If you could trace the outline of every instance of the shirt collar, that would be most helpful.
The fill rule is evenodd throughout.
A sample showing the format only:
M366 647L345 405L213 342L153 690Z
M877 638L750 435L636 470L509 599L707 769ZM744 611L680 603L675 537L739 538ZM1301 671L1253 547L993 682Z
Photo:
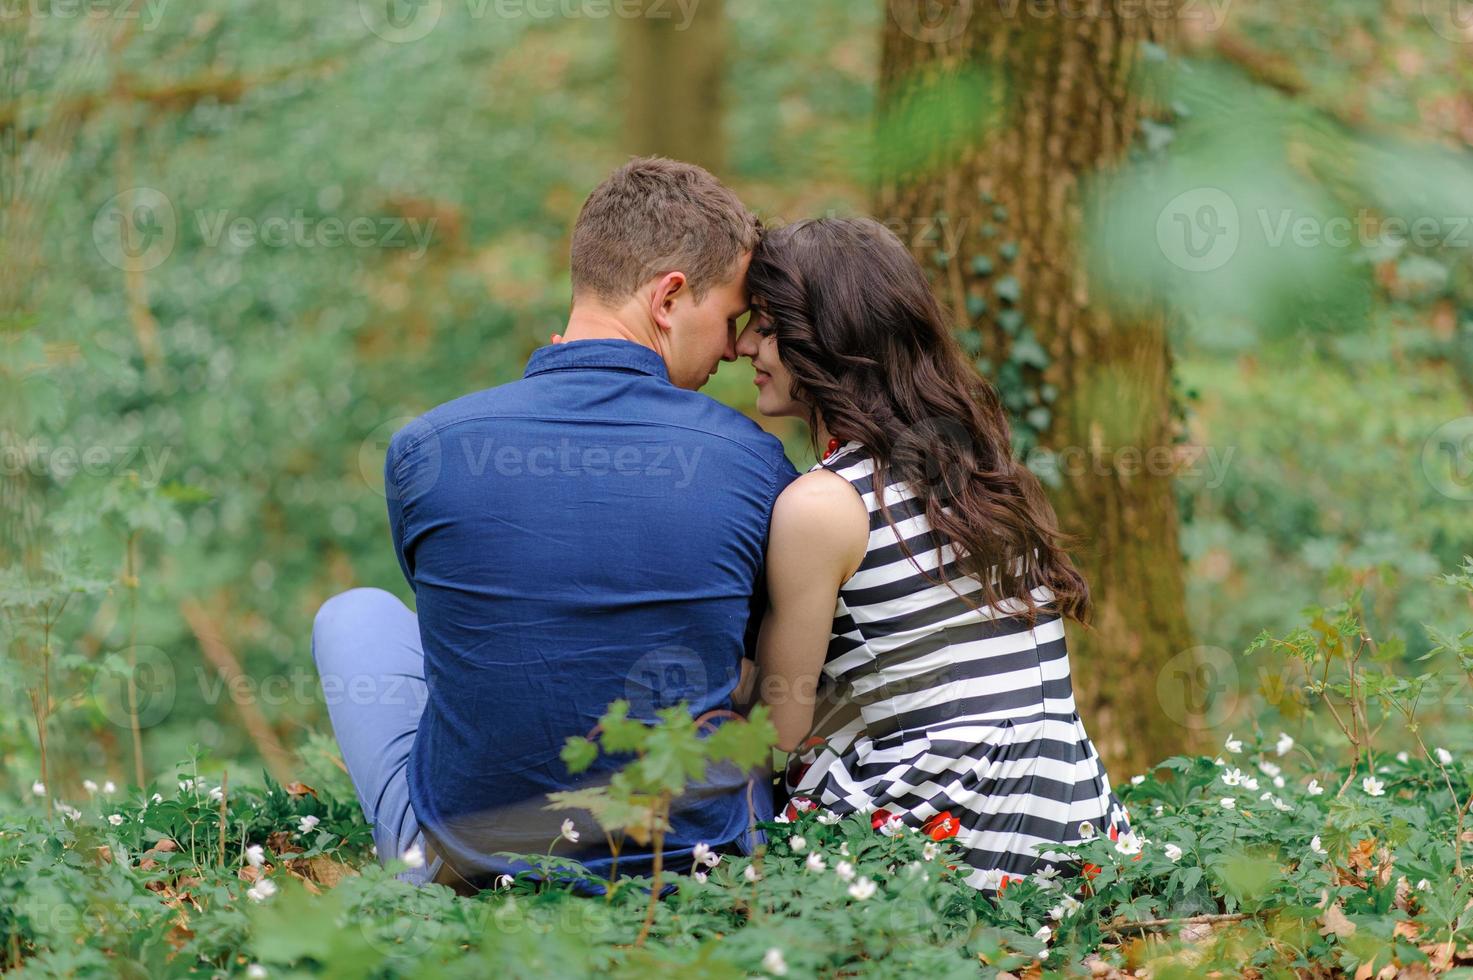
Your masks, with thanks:
M523 377L564 369L614 369L635 371L669 381L668 370L661 356L651 349L630 341L611 339L591 339L565 342L542 347L532 353Z

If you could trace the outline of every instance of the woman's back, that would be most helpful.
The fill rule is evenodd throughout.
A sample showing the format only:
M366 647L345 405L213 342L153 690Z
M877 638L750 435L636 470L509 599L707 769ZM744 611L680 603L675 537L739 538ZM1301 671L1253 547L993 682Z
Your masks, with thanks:
M912 488L897 480L884 488L882 511L870 452L852 441L818 464L850 482L869 511L869 539L862 565L840 588L824 675L833 699L858 708L787 788L839 813L885 808L915 828L948 811L961 824L957 837L975 871L970 880L976 887L995 888L1002 875L1021 876L1061 862L1064 856L1034 847L1078 841L1090 832L1129 833L1128 821L1075 708L1063 619L1043 611L1031 627L1021 615L1027 607L1016 597L988 607L981 598L981 583L958 572L950 544L941 547ZM1031 594L1036 604L1047 604L1054 597L1041 587Z

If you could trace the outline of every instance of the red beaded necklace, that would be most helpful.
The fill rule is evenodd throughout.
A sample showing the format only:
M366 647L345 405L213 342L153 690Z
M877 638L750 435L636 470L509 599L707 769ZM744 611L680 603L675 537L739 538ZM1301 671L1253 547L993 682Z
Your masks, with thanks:
M841 444L838 438L831 438L824 454L822 458L826 459L838 450Z

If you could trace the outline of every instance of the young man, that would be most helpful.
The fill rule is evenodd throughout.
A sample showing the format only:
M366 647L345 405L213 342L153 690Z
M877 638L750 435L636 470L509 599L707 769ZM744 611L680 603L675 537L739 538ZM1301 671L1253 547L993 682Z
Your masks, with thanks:
M694 716L729 708L757 623L751 621L772 503L795 474L778 441L741 414L697 392L723 360L734 361L736 321L748 308L744 279L759 225L734 195L700 167L652 157L633 161L613 173L586 201L572 233L573 306L564 334L532 355L522 380L459 398L425 414L394 436L384 474L394 546L415 596L418 616L382 589L356 589L327 601L314 624L313 648L338 740L382 859L392 860L418 844L431 854L430 866L406 876L475 887L520 868L494 852L546 853L566 813L545 810L546 794L605 779L615 767L601 759L587 775L572 780L558 755L567 737L588 734L612 700L628 699L632 716L653 720L656 709L686 700ZM678 802L666 840L667 861L674 867L699 843L750 851L749 819L771 812L768 780L728 772ZM608 873L613 858L596 826L583 819L580 844L560 840L555 853L575 856L597 873ZM618 856L619 873L647 874L651 856L631 847Z

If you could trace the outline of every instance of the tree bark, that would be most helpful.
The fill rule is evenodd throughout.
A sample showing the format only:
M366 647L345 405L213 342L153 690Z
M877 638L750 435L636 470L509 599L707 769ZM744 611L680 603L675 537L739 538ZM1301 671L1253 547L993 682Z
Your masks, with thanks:
M1160 5L992 0L889 0L883 44L878 215L911 246L957 324L959 335L1008 398L1025 446L1034 438L1059 461L1060 479L1052 495L1063 524L1076 541L1070 552L1093 590L1092 629L1069 628L1076 698L1087 729L1116 780L1141 771L1168 755L1201 747L1201 723L1175 667L1191 662L1190 639L1172 472L1171 359L1161 310L1107 308L1093 289L1079 243L1086 218L1086 182L1122 162L1144 111L1136 78L1145 43L1165 44L1172 25L1140 12Z
M724 0L702 0L685 15L678 4L658 3L648 5L647 16L623 18L620 56L626 89L624 143L630 154L664 156L695 163L719 174L725 163L722 85L725 67Z

